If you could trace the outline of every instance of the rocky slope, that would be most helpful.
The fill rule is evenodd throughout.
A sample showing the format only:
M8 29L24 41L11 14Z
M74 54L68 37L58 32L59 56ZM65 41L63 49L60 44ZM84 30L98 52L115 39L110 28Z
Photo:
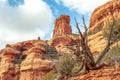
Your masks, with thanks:
M90 19L90 28L92 32L97 32L98 31L107 24L112 21L113 21L114 18L115 20L120 18L120 0L110 0L110 1L103 5L95 9L93 13L92 14L91 18Z
M120 67L116 68L115 66L104 66L104 67L98 70L94 70L90 72L87 74L75 77L70 78L67 80L119 80L120 78Z

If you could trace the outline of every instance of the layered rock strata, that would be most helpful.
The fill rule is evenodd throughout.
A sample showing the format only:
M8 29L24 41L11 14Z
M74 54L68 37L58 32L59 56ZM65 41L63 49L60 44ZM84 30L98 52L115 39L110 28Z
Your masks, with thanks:
M72 40L68 37L74 38L72 39L77 40L78 39L78 35L77 38L72 34L72 30L70 24L70 17L67 15L61 15L60 17L55 20L55 25L53 33L53 36L51 41L51 45L57 49L59 51L58 49L61 47L65 47L66 45L70 44L74 45L74 41L73 43Z
M53 37L51 38L56 38L60 36L63 36L68 34L68 35L72 34L72 30L70 24L70 17L67 15L61 15L60 17L55 20L55 25L53 33Z
M101 30L99 29L101 29L108 24L114 20L116 20L120 18L120 0L110 0L110 1L103 5L95 9L92 14L90 20L90 30L93 32L97 32Z
M52 61L50 60L44 59L43 61L42 56L44 54L46 54L45 47L43 46L47 45L45 41L39 39L37 40L31 40L18 43L10 45L7 45L6 48L0 51L0 80L36 80L43 76L48 72L53 69Z

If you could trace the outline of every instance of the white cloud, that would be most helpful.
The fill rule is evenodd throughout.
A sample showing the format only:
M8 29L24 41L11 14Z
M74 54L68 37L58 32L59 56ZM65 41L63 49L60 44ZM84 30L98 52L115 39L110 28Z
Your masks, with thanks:
M42 0L24 0L25 2L25 4L23 5L17 6L19 7L12 7L8 6L6 0L0 0L0 38L3 38L0 41L0 44L4 44L2 43L5 39L5 41L10 42L21 41L30 39L34 39L38 37L39 35L42 39L48 31L49 31L50 27L53 17L52 11L51 10L49 6L50 5L48 5Z
M4 2L7 0L0 0Z
M108 1L110 0L61 0L61 2L62 2L64 6L68 7L70 10L74 10L78 12L79 13L85 14L85 13L93 11L95 8L99 6Z

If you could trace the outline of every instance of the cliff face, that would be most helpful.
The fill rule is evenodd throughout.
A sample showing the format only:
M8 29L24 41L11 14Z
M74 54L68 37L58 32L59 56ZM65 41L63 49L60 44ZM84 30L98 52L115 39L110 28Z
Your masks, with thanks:
M37 40L30 40L13 44L9 45L11 44L6 45L6 47L2 50L0 52L0 80L36 80L43 76L48 72L53 69L53 65L54 67L52 60L44 59L42 57L43 54L46 54L47 50L46 52L45 46L48 46L47 41L40 40L40 38L39 36ZM72 32L70 24L70 17L66 15L63 15L56 19L55 24L54 33L53 31L53 36L51 44L53 46L58 50L58 54L61 50L62 52L60 53L66 52L68 49L65 48L64 50L59 48L62 46L66 46L69 42L70 43L73 45L75 44L67 37L66 38L66 34L70 36L72 36Z
M107 40L103 37L102 32L102 31L99 32L93 35L90 35L88 38L88 44L93 54L97 54L101 52L106 46L107 44Z
M5 49L1 50L0 59L0 80L8 80L6 79L11 80L13 80L13 75L18 73L16 69L18 69L16 67L18 66L14 64L14 63L17 58L17 57L20 53L21 52L13 48L12 47L11 45L7 45ZM16 77L15 75L14 78Z
M95 9L93 13L92 14L91 18L90 19L90 30L93 32L97 32L103 27L114 20L115 19L116 20L120 18L120 0L112 0L103 5Z
M51 63L53 62L51 61L46 59L44 60L41 58L43 53L44 55L45 53L46 52L44 46L47 44L43 41L37 40L39 41L37 41L33 44L34 46L30 48L24 53L26 56L26 57L22 62L20 65L20 80L37 80L42 76L44 75L51 70L53 69L51 68L53 68ZM29 42L28 43L29 45Z
M41 40L30 40L28 41L22 42L11 45L7 45L5 49L1 50L0 59L0 80L36 80L40 78L40 77L44 75L48 72L53 69L52 62L51 60L44 59L43 61L42 56L42 54L46 54L45 48L44 47L46 44L46 42Z

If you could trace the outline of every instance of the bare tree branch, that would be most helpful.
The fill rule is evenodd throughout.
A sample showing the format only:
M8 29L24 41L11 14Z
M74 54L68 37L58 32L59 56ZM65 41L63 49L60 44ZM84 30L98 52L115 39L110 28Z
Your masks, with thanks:
M82 39L84 39L84 38L80 29L79 28L78 22L77 21L75 17L74 17L76 25L76 27Z
M81 41L80 42L81 46L80 47L82 48L82 52L84 52L81 54L84 54L87 59L87 60L90 66L91 64L91 66L94 65L95 65L94 59L89 47L88 48L88 44L86 44L87 40L86 42L87 35L86 36L85 38L85 35L83 35L81 31L77 22L76 18L75 17L76 27L81 37ZM85 22L84 21L84 17L83 20L85 27L83 28L86 28L85 34L86 34L87 34L87 28ZM85 63L87 64L87 62ZM88 57L86 57L86 56L87 56ZM86 61L86 60L85 59L85 61ZM89 65L87 65L87 66L88 66ZM89 68L90 68L90 67L89 66Z
M109 36L108 40L107 45L97 60L95 64L96 64L96 66L100 64L102 60L107 53L110 47L110 45L114 44L112 43L111 42L111 38L114 25L115 22L113 20L113 23L111 27Z
M82 16L83 23L85 32L84 33L85 41L86 45L88 41L88 37L87 33L88 29L85 22L84 16Z
M75 17L74 20L75 18L76 27L79 33L80 37L80 41L78 42L77 42L70 37L68 35L67 37L76 44L75 48L71 47L67 47L70 49L75 52L73 53L81 60L82 60L83 63L82 66L78 72L80 72L84 67L88 73L89 70L97 69L103 66L100 65L100 64L102 60L108 51L111 44L112 44L111 41L111 37L114 24L113 24L111 28L110 33L108 40L107 45L101 54L96 62L95 63L94 58L90 49L88 45L88 31L89 27L88 29L85 23L84 16L82 16L83 23L85 31L83 35L80 29L77 21Z

